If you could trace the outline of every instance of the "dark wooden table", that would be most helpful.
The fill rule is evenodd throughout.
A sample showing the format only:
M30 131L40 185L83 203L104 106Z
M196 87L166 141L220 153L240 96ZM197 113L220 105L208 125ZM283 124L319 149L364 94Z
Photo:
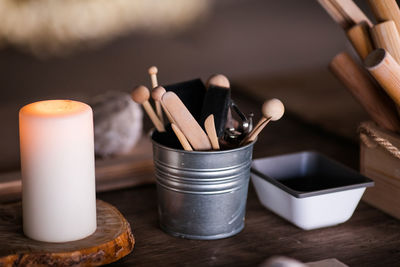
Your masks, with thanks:
M329 258L335 258L350 266L400 266L400 222L365 203L361 202L350 220L341 225L318 230L304 231L294 226L261 206L251 184L249 188L245 229L236 236L222 240L208 241L187 240L170 236L158 227L156 185L138 187L98 194L98 198L114 205L122 212L131 224L136 240L135 248L130 255L113 264L117 266L255 266L274 255L282 255L295 258L304 262L316 261ZM358 169L358 144L331 134L292 115L289 112L280 122L270 124L264 131L255 147L254 158L304 150L317 150L353 168ZM253 111L258 114L261 102L239 94L233 97L246 112Z

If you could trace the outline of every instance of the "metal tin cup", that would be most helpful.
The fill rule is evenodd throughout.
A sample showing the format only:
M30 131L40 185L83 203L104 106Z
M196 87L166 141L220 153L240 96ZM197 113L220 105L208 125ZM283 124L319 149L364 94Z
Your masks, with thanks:
M253 147L253 143L235 149L219 151L187 151L166 147L153 140L153 156L155 168L158 199L158 209L160 225L163 230L171 235L185 238L209 240L224 238L237 234L244 228L245 212Z

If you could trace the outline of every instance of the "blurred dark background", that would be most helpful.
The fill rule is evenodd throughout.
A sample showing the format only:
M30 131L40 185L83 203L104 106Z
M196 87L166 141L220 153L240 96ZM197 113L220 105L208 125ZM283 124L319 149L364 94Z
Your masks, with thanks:
M356 121L365 115L351 97L326 69L327 64L338 53L345 49L351 50L342 30L314 0L286 0L274 1L252 0L219 0L208 2L209 8L183 31L176 31L157 33L140 30L121 35L105 43L85 49L81 49L62 55L37 56L12 44L5 44L0 50L0 118L2 122L0 170L8 170L18 168L18 109L29 102L46 99L59 98L83 99L110 90L130 91L134 85L140 84L151 85L146 69L152 65L158 66L159 72L158 79L161 84L172 83L198 77L205 79L213 73L222 73L228 76L241 90L263 94L277 96L286 100L288 110L305 117L312 113L310 120L315 122L322 121L330 125L337 116L337 109L328 104L335 100L334 105L345 109L347 113L354 114ZM312 108L310 102L322 108L308 112L304 107ZM364 11L369 10L364 1L356 1ZM346 132L353 132L357 125L351 120L349 125L354 125ZM327 88L333 88L338 95L327 94Z

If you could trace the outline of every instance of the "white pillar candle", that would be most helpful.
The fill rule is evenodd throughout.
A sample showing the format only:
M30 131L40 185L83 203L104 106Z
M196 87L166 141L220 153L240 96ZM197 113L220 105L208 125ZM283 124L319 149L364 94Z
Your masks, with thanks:
M25 106L19 112L20 141L22 184L23 232L29 237L36 240L50 242L66 242L81 239L90 235L96 230L96 208L94 154L93 115L90 106L80 102L68 100L49 100L36 102Z

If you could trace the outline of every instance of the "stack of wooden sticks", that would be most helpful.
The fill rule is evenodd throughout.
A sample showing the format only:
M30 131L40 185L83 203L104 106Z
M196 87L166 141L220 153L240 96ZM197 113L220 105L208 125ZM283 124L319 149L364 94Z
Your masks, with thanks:
M361 104L376 123L383 128L396 132L400 132L399 108L400 103L400 10L395 0L368 0L369 5L373 12L377 23L373 24L369 18L364 14L352 0L317 0L328 13L345 31L347 36L364 65L364 68L357 64L354 59L345 52L341 52L334 57L330 63L330 69L338 79L342 81L344 84Z
M149 74L151 78L153 90L151 91L146 87L142 85L135 87L131 94L132 100L139 104L141 104L153 123L158 133L166 133L170 128L173 133L172 137L178 140L183 149L188 151L197 150L201 151L227 149L247 144L254 141L263 128L271 121L279 120L283 115L284 111L284 107L281 101L277 99L271 99L264 102L262 109L263 117L252 130L244 131L238 126L241 124L232 117L231 108L232 102L230 98L230 81L223 75L219 74L211 76L208 80L205 87L201 81L197 80L189 81L193 86L183 93L180 98L174 90L167 90L163 87L158 85L157 75L158 69L154 66L149 68ZM224 139L224 133L230 127L237 127L229 129L240 133L235 144L226 145L228 141ZM149 101L151 96L154 101L156 109L154 111ZM200 104L200 110L193 108L193 101ZM163 112L169 121L168 126L164 123ZM197 94L201 99L194 99L194 94ZM166 135L168 139L172 135ZM207 91L202 93L197 91Z

